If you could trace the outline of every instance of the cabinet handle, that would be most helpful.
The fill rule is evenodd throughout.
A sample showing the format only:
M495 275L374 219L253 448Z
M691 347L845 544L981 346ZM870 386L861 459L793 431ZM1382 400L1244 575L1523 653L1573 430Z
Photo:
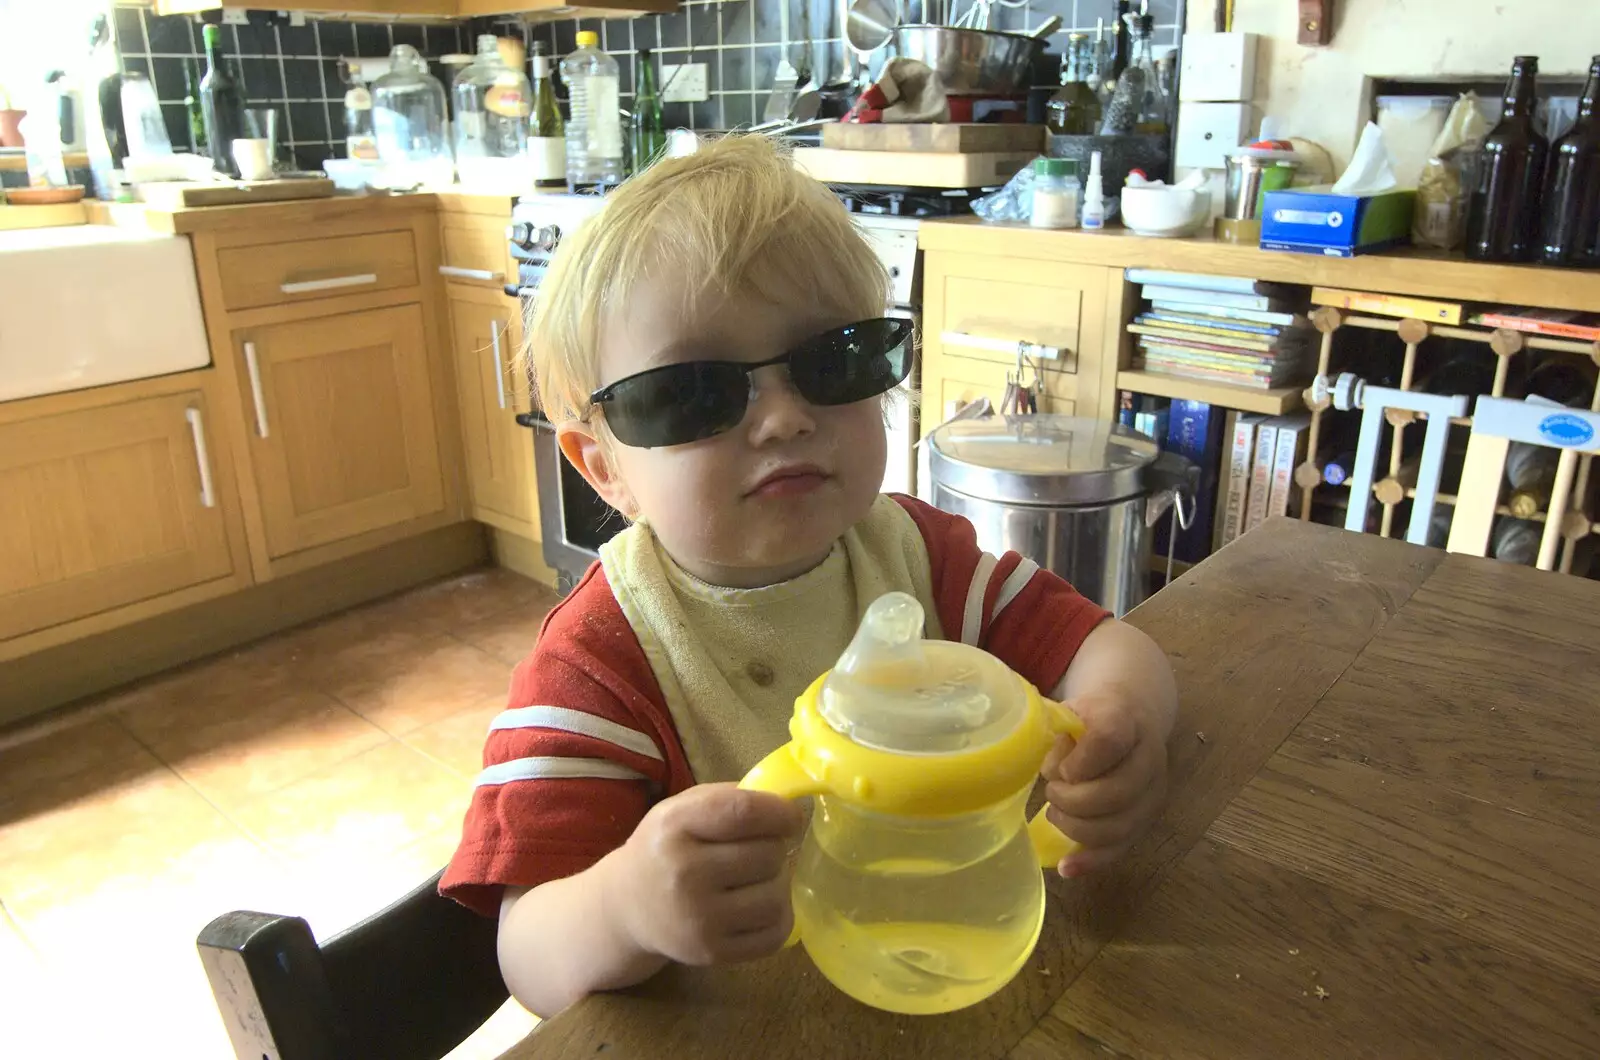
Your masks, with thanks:
M501 282L504 278L504 272L468 268L449 265L439 265L438 270L440 275L452 278L476 280L488 282Z
M242 344L253 400L258 437L265 439L269 436L263 389L256 350L254 342L247 341Z
M499 409L506 410L507 404L504 368L501 355L500 330L499 321L491 321L491 355L493 362L493 369L497 386Z
M954 331L943 331L940 340L945 344L1007 355L1025 356L1039 359L1058 360L1066 356L1068 352L1064 347L1052 346L1025 341L1014 341L976 336Z
M201 488L201 502L204 507L211 508L216 506L215 498L208 451L203 428L201 409L194 407L188 407L185 413L191 432L195 449Z
M300 294L376 283L378 278L377 274L367 273L300 282L282 283L279 289L285 294Z

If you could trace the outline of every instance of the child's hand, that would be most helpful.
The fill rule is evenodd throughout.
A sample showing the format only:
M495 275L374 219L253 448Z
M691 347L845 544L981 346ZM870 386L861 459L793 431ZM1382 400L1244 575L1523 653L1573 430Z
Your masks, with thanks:
M647 813L622 849L621 874L615 878L616 914L641 949L684 964L703 965L741 961L768 955L782 947L792 927L789 853L804 825L798 806L775 795L738 789L734 784L702 784L658 803Z
M1072 877L1103 869L1120 859L1158 816L1165 798L1167 753L1160 726L1140 704L1115 691L1096 691L1078 697L1068 705L1083 721L1087 732L1077 744L1069 737L1059 738L1040 770L1047 782L1048 819L1083 847L1058 865L1061 876Z

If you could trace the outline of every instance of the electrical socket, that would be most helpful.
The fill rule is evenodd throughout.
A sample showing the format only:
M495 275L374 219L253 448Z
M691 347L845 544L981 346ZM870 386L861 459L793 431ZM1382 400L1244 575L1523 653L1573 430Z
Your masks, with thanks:
M248 11L243 9L225 8L222 13L222 25L250 25Z
M660 72L663 102L703 102L709 100L707 64L703 63L680 64L662 64Z
M289 25L292 27L304 27L306 24L306 15L304 11L295 10L289 12Z

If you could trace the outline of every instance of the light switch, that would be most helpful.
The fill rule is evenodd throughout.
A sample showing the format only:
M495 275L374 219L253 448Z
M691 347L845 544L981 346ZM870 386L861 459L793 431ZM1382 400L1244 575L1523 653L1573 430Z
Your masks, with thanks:
M707 67L705 63L682 64L684 65L662 64L660 72L663 102L701 102L709 100Z
M1239 102L1225 103L1181 101L1179 105L1178 127L1173 165L1181 168L1223 169L1226 156L1248 140L1252 126L1252 104Z

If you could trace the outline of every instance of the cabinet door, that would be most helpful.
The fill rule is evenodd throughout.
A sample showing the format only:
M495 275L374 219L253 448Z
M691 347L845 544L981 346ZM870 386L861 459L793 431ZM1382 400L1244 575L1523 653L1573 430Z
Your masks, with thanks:
M232 575L233 568L222 511L211 473L208 417L202 393L195 391L148 398L0 425L0 640L16 636Z
M235 355L242 361L241 396L268 555L274 558L416 519L443 510L443 491L428 370L424 319L419 305L407 305L290 322L235 332Z
M449 291L451 336L464 445L474 519L536 540L538 518L531 432L514 422L516 413L527 409L527 384L515 367L519 335L517 303L496 291L451 284Z

